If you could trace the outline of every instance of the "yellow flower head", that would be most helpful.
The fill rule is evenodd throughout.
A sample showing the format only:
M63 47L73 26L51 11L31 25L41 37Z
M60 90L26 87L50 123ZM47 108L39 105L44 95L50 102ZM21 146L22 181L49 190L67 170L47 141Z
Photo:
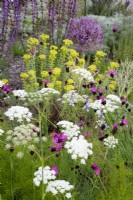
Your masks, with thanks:
M104 75L100 74L99 73L95 80L98 82L104 79L105 78Z
M49 39L49 35L45 34L41 34L40 37L43 42L46 42L47 39Z
M41 59L39 60L44 60L46 57L46 55L42 54L41 53L38 57Z
M96 54L96 56L100 57L104 57L105 55L106 54L102 51L97 51Z
M29 54L24 54L23 58L25 61L29 61L31 59L31 55Z
M85 64L85 59L82 58L78 60L79 65L81 66Z
M2 81L4 84L8 84L8 80L7 79L3 79Z
M39 45L39 40L36 38L30 37L27 41L28 44L32 46L37 45Z
M73 61L69 61L65 64L70 67L70 66L74 66L75 64L75 62Z
M28 74L24 72L25 73L21 73L20 77L23 79L26 79L30 76Z
M54 68L53 71L53 75L58 76L59 77L61 73L61 69L59 68Z
M96 65L90 65L89 68L91 72L95 72L97 69Z
M60 81L56 81L55 84L56 89L59 90L60 90L62 86L62 82Z
M117 82L116 81L112 81L109 83L115 86L117 86Z
M64 42L64 44L68 47L71 45L73 45L73 42L71 40L67 39L66 39L62 41Z
M49 47L51 48L49 49L53 50L57 50L58 48L58 47L53 45Z
M42 71L41 74L42 78L45 78L49 76L49 73L46 71Z
M81 68L81 66L77 66L76 64L75 69Z
M114 89L116 88L114 84L109 84L109 88L112 90L116 90Z
M48 83L47 86L49 88L54 88L54 84L52 83Z
M74 80L72 79L68 79L67 82L68 85L74 84Z
M36 76L36 72L33 70L29 70L28 72L29 76L35 77Z
M115 62L110 62L110 65L112 69L114 69L120 67L119 63Z
M66 54L68 52L68 48L65 46L63 46L60 48L61 52L61 53Z
M74 58L78 57L79 55L79 53L76 53L78 52L73 49L69 49L70 56Z
M65 91L69 92L70 91L75 89L76 88L72 85L68 85L64 86Z

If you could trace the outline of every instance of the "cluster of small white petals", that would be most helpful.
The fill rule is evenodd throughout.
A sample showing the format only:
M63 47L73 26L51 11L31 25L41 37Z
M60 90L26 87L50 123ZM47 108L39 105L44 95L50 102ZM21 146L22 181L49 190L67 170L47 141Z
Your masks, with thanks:
M3 135L4 132L1 128L0 131L0 136Z
M117 96L112 94L109 94L106 98L106 99L111 101L115 103L121 103L121 99Z
M19 159L23 158L24 154L24 153L20 151L20 152L17 153L16 157Z
M61 133L65 134L68 138L69 139L70 139L76 136L79 136L80 132L80 127L77 125L76 125L72 122L67 121L63 120L64 121L60 121L56 124L61 127Z
M95 100L95 102L91 103L90 102L90 107L95 110L103 110L103 113L109 112L113 112L120 107L119 106L119 105L121 101L120 98L115 95L108 95L105 100L106 100L106 104L104 106L101 101L102 100Z
M0 87L1 89L4 85L4 82L2 81L0 81Z
M113 136L108 136L108 137L104 139L104 145L108 147L109 148L115 148L118 144L118 139L117 139Z
M87 70L82 68L80 68L72 70L72 72L78 75L80 75L78 76L82 79L85 79L90 82L94 82L94 79L91 73Z
M46 192L50 192L54 195L58 195L59 193L65 195L67 199L70 199L72 196L70 191L75 187L73 185L69 185L71 184L67 181L63 180L54 180L56 181L51 181L49 182L47 187L46 188Z
M57 179L56 178L56 172L53 170L48 166L47 166L43 168L41 167L37 168L39 169L34 173L35 179L34 177L33 181L36 186L40 186L42 180L43 184L48 184L49 181Z
M78 102L85 102L85 98L77 93L75 90L73 90L69 91L69 92L64 94L62 97L62 103L69 103L70 105L74 104Z
M15 97L23 98L26 97L27 93L25 90L13 90L12 92Z
M68 153L71 154L71 158L75 160L79 159L81 164L86 164L86 160L89 159L87 158L93 154L92 147L92 143L88 143L86 139L85 140L84 136L80 135L78 139L78 137L73 137L71 141L67 141L64 147L66 148Z
M20 106L12 106L12 107L8 109L5 113L6 116L9 117L10 120L15 120L16 118L17 122L22 122L23 120L27 120L25 121L30 122L31 120L32 114L29 110L28 108Z
M17 127L14 128L14 130L11 130L7 131L6 136L7 134L6 141L12 143L12 145L16 147L16 146L25 145L23 146L28 146L32 144L37 143L39 142L39 138L38 137L37 132L39 132L39 128L38 131L36 127L32 124L29 124L25 125L21 125ZM35 132L34 130L36 128L36 130Z
M37 92L43 94L43 96L48 96L50 94L59 94L57 95L61 94L56 90L52 88L43 88Z

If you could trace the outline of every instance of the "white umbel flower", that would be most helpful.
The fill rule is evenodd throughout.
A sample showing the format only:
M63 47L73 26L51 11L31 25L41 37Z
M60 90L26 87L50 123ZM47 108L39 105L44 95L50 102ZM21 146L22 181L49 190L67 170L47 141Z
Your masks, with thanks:
M115 103L121 103L121 101L119 97L115 95L111 94L110 94L106 97L107 101L108 99Z
M117 139L113 136L108 136L108 137L104 139L104 145L108 147L108 148L112 148L112 149L116 147L118 144L118 139Z
M80 135L78 139L78 137L73 137L71 141L67 141L64 147L66 148L68 153L71 154L71 158L75 160L78 159L79 159L81 164L86 164L86 160L89 159L87 158L93 154L92 147L92 143L88 143L86 139L85 140L84 136Z
M65 134L68 138L69 139L70 139L76 136L79 136L80 132L80 127L76 125L72 122L66 121L64 120L57 123L57 125L61 127L61 133Z
M43 96L48 96L50 94L59 94L57 95L61 94L56 90L52 88L43 88L37 92L43 94Z
M12 92L15 97L23 98L27 96L25 95L29 94L24 90L13 90Z
M6 116L9 117L10 120L15 120L16 118L17 122L22 122L23 120L27 120L25 121L30 122L31 120L32 114L29 110L28 108L20 106L12 106L12 107L8 109L5 113Z
M70 185L70 183L64 180L54 180L56 181L51 181L49 182L47 187L46 188L46 192L50 192L54 195L56 195L60 193L64 195L65 197L66 195L66 198L70 199L72 196L70 192L74 187L73 185Z
M73 73L78 75L81 80L85 79L86 80L90 82L94 82L94 79L91 73L87 70L82 68L80 68L72 70Z
M40 168L34 173L35 179L34 177L33 181L36 186L40 186L42 180L43 184L48 184L49 181L56 179L56 172L53 170L48 166L47 166L43 168L42 167L38 167Z
M1 128L0 131L0 136L3 135L4 132Z
M2 81L0 81L0 87L1 89L4 85L4 82Z
M75 103L82 102L84 103L85 102L85 98L77 93L75 90L72 90L66 93L62 96L62 103L70 103L68 104L74 106Z

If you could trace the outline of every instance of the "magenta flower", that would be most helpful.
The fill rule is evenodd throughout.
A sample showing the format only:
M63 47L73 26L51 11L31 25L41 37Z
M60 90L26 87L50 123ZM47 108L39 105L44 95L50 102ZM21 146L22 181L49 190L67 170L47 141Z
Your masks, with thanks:
M101 170L97 165L97 164L94 163L92 166L92 168L95 172L95 173L97 177L99 175Z
M84 136L88 138L91 137L91 133L87 132L89 133L84 133Z
M49 70L49 75L52 75L53 71L53 69L51 67Z
M83 121L81 120L76 124L79 126L83 126Z
M118 30L118 26L116 25L114 25L113 28L113 32L116 32Z
M59 173L59 171L57 167L55 166L51 166L51 169L55 171L55 175L58 175Z
M50 80L44 80L45 87L46 86L47 86L48 83L50 83Z
M124 105L126 102L126 98L122 97L121 98L122 105Z
M107 73L112 77L113 77L118 73L114 70L112 70Z
M127 119L123 119L120 124L121 126L126 125L128 125L128 120Z
M96 94L97 90L95 87L91 87L90 90L93 94Z
M53 143L56 144L60 143L64 143L65 140L67 140L67 136L63 134L53 133L52 136L53 137L52 140Z
M8 85L4 85L2 88L2 90L8 93L10 93L12 91L10 87Z
M104 92L104 90L103 89L99 89L98 92L100 96L102 96Z

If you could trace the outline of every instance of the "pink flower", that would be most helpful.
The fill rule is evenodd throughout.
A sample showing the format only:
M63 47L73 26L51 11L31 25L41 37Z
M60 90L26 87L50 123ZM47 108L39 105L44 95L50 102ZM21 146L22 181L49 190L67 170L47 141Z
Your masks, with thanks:
M101 170L97 165L97 164L94 163L92 166L92 168L95 172L95 173L97 177L99 175Z
M51 169L55 171L56 175L60 174L59 173L59 171L57 167L55 166L51 166Z

